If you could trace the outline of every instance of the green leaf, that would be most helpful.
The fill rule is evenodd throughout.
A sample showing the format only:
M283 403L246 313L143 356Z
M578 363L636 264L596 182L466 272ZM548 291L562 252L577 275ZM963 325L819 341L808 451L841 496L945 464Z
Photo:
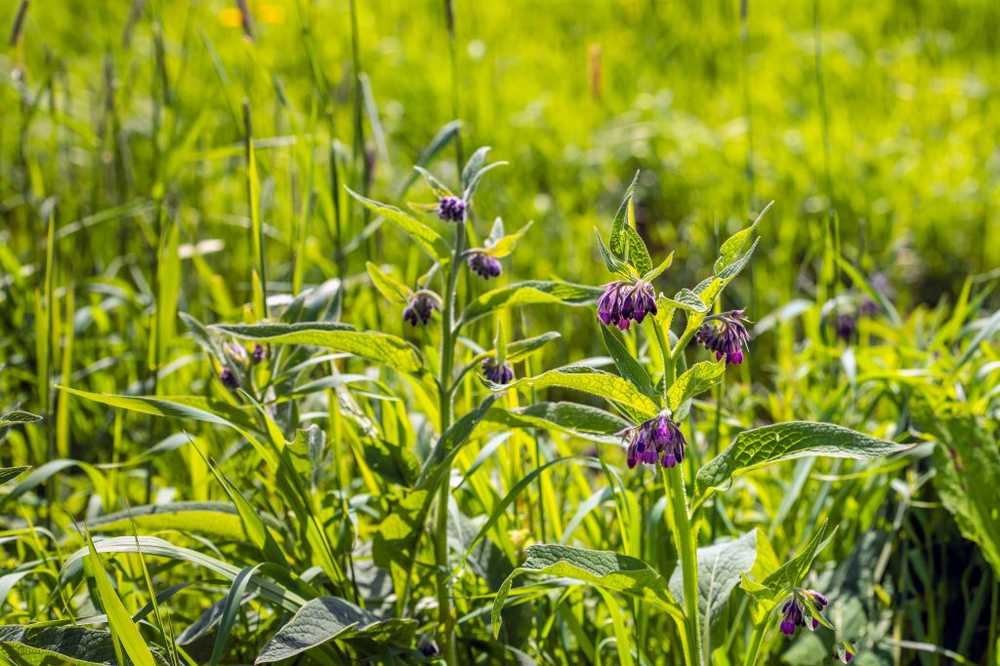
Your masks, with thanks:
M635 194L635 189L639 175L639 170L634 175L634 176L613 219L611 232L609 238L608 245L611 252L616 258L624 259L627 248L627 242L624 236L626 226L630 224L629 215L629 206Z
M660 264L643 274L642 279L648 282L651 282L657 278L671 266L674 257L674 253L672 250Z
M662 302L670 306L690 312L701 314L708 312L709 306L703 302L701 297L693 291L684 287L674 295L673 299L661 294L658 299L658 308Z
M509 363L515 363L529 356L540 349L548 343L561 337L559 333L554 331L549 331L540 335L511 342L506 345L506 358Z
M286 660L332 640L362 637L369 640L403 646L410 644L417 623L412 619L396 618L383 619L340 598L330 596L310 600L270 639L256 659L254 664L269 663Z
M515 233L501 236L493 242L486 245L485 253L497 258L502 258L511 254L520 240L533 225L533 221L529 221L520 229Z
M539 402L526 407L510 410L493 407L484 418L486 422L502 424L508 427L555 429L584 439L605 443L619 444L621 440L620 432L632 424L616 415L592 406L566 402Z
M0 415L0 428L18 424L39 422L43 420L41 416L22 410L14 410Z
M820 456L868 460L906 451L912 447L888 441L876 439L855 431L828 423L791 421L761 427L741 432L733 443L722 453L702 468L697 475L698 485L703 488L721 486L736 472L779 461L814 455Z
M623 231L623 235L627 244L628 254L627 253L628 261L636 270L641 275L652 272L652 261L645 243L634 226L634 202L629 202L629 224L624 227Z
M0 468L0 485L12 480L30 468L27 466L19 466L21 467Z
M334 322L302 322L293 324L278 323L242 325L214 325L210 328L238 338L274 344L299 344L321 347L341 352L347 352L368 360L384 364L403 372L415 372L422 367L422 360L418 351L410 344L401 338L380 332L356 331Z
M741 575L749 571L754 564L756 556L756 531L752 530L734 540L730 539L697 550L698 570L699 613L702 619L702 626L707 636L711 626L720 615L734 588L740 583ZM676 599L683 604L683 585L681 569L677 566L669 581L670 590Z
M599 288L563 282L549 281L528 281L513 284L493 290L481 295L466 308L462 315L461 324L467 324L502 308L520 305L555 303L572 306L590 306L603 290Z
M468 440L476 426L484 417L495 400L497 396L489 396L474 410L466 414L445 431L436 443L421 470L416 482L416 487L420 489L437 488L450 468L451 462Z
M217 666L225 651L226 644L236 620L236 616L248 586L253 577L262 565L258 564L251 567L244 567L233 581L222 608L222 615L215 638L208 666Z
M713 267L713 273L717 276L724 278L734 276L745 266L757 243L754 234L757 226L773 204L773 200L765 206L750 226L737 232L724 241L720 249L719 255ZM738 268L732 268L740 263Z
M641 392L629 381L616 375L583 366L568 366L548 371L533 377L521 378L503 388L522 386L536 388L558 387L573 389L625 405L646 418L654 416L659 410L658 405L649 397Z
M629 380L639 390L648 396L654 396L655 394L652 382L647 371L632 355L628 349L621 333L617 330L607 326L599 326L607 350L611 356L621 376Z
M670 595L666 582L658 573L642 560L609 551L593 550L553 544L528 545L526 560L507 577L494 599L491 619L495 637L500 633L500 614L514 579L523 574L545 574L573 579L609 590L647 598L659 602L662 606L674 607L675 603Z
M388 300L393 303L402 304L407 303L412 293L412 290L383 271L375 264L371 262L366 262L366 269L372 283L379 292Z
M374 213L395 224L414 240L432 259L446 263L449 256L449 250L443 238L429 226L403 211L395 207L372 200L353 191L349 188L345 188L349 194Z
M0 662L18 666L114 666L118 664L115 652L114 640L110 632L93 630L78 626L8 626L0 626ZM160 655L154 653L155 663L163 665L167 663Z
M414 164L420 166L427 164L456 137L462 124L456 119L445 124L432 139L427 146L423 149ZM417 179L419 173L415 170L411 170L408 175L401 185L398 192L399 197L403 196Z
M670 409L675 413L675 420L684 417L676 415L685 402L721 382L725 372L726 366L725 358L717 361L702 361L693 365L675 380L668 390L667 402Z
M129 509L101 516L86 523L87 528L94 532L107 532L132 531L134 527L143 531L154 531L173 530L212 535L226 540L243 542L249 540L234 506L224 502L176 502L164 504L135 506Z
M637 277L634 273L634 269L624 262L615 257L605 244L601 236L599 231L595 229L599 250L602 257L609 272L617 274L625 278L630 278Z

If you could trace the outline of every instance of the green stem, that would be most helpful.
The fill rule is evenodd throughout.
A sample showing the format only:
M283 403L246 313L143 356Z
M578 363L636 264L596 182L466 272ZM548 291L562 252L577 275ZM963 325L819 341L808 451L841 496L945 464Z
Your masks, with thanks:
M662 393L663 402L666 406L669 387L674 378L674 362L669 345L666 339L660 322L653 320L653 327L660 350L664 369L663 389Z
M457 280L465 243L465 225L460 223L456 227L454 251L447 278L442 315L442 322L440 375L438 380L439 398L440 430L442 434L450 427L452 418L452 378L454 363L455 339L456 332L454 318ZM435 560L437 568L437 591L440 646L449 663L457 663L454 641L454 621L450 607L450 582L448 560L448 509L450 490L450 468L442 480L439 491L435 537Z
M686 625L688 654L687 659L688 666L703 666L705 662L702 657L702 645L698 604L697 555L697 548L690 521L682 467L678 465L663 472L663 481L673 519L674 535L682 570L684 597L684 612Z
M768 626L766 620L755 626L747 651L744 666L755 666L758 659L758 654L761 646Z

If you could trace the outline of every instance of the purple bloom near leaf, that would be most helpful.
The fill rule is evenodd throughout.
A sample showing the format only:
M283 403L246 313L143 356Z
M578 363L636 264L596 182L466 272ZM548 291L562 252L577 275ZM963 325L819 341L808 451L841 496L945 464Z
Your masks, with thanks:
M857 318L854 313L845 312L838 314L834 323L834 327L837 337L845 341L850 341L854 336L857 326Z
M487 279L498 277L502 271L502 267L500 262L497 258L481 252L476 252L469 257L468 264L471 270L481 276L482 278Z
M444 196L439 201L437 208L437 213L440 219L451 222L459 223L464 221L466 212L467 204L463 199L453 196Z
M613 325L624 331L629 329L632 320L640 324L647 315L655 315L657 311L655 292L651 284L643 280L639 280L634 283L630 283L621 281L608 284L597 302L597 314L601 322L606 325Z
M858 309L858 312L861 317L869 317L867 318L875 317L880 311L880 305L870 298L866 298L861 303Z
M504 385L508 384L513 380L514 376L513 370L509 364L499 364L496 359L491 357L484 360L482 366L484 375L486 379L495 384Z
M780 624L781 631L787 636L791 636L795 634L797 627L805 627L814 631L819 625L819 621L810 613L806 606L808 599L818 612L822 612L829 604L828 597L814 590L796 590L782 606L782 620Z
M438 308L438 302L436 298L432 293L425 291L419 291L413 294L403 312L403 320L413 326L425 325L430 321L433 311Z
M251 359L254 364L258 364L263 361L266 357L266 349L259 343L255 345L251 355Z
M708 350L714 352L717 360L725 357L727 365L738 365L744 360L745 352L751 336L745 325L749 322L742 309L737 309L715 315L707 318L696 334L696 340Z
M654 465L658 463L667 468L672 468L684 459L686 440L678 427L667 415L661 414L627 431L625 438L628 443L627 452L627 465L633 469L638 463Z
M234 390L239 387L239 381L237 375L229 368L225 368L220 372L219 378L223 385L229 389Z

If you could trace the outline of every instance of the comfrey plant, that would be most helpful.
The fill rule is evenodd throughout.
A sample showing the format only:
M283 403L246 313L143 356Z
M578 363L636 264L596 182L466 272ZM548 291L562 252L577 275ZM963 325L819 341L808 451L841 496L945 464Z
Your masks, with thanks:
M591 438L599 431L602 441L617 439L626 450L620 460L635 474L654 469L664 493L662 514L671 534L675 558L666 557L663 572L640 557L648 550L623 527L623 554L557 544L528 545L526 560L506 581L495 598L492 620L496 632L513 578L524 573L549 574L572 578L642 599L636 621L640 631L648 612L665 612L676 621L678 641L671 643L689 666L708 664L724 607L738 585L750 603L752 625L745 634L738 625L730 627L730 640L746 640L746 664L755 664L766 655L768 634L792 635L798 627L833 627L822 615L830 602L821 593L801 587L818 555L832 540L834 529L822 522L795 556L780 564L764 534L758 530L698 548L710 519L700 512L711 507L710 515L725 509L714 497L739 471L801 456L820 455L868 459L905 449L832 424L792 421L743 430L728 448L707 463L692 434L701 406L696 397L722 384L727 367L746 362L751 344L748 315L742 307L721 311L723 292L749 262L759 241L756 231L764 212L749 226L724 241L710 275L692 288L682 288L669 297L654 286L672 263L672 253L655 265L635 223L635 180L614 218L607 241L598 233L599 251L614 279L603 286L596 303L596 315L607 352L617 372L603 371L592 362L560 368L515 380L509 387L559 387L589 393L608 402L613 411L568 403L533 409L532 417ZM688 364L696 345L705 349L712 357ZM844 662L853 658L853 649L845 642L837 654ZM636 492L647 494L651 479L641 474ZM618 650L628 650L632 642L618 635ZM627 499L618 517L630 515Z

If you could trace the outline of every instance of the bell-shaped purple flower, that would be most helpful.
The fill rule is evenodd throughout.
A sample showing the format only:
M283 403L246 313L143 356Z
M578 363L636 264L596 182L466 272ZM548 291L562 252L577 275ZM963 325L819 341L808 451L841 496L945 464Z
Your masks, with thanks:
M843 312L838 314L835 320L834 325L836 336L842 340L849 341L853 338L857 328L857 316L852 312Z
M468 264L471 270L486 280L497 277L502 273L502 267L500 261L496 258L490 255L480 252L476 252L471 255L468 260Z
M686 440L678 427L666 414L661 414L627 431L625 437L628 443L627 452L627 465L633 469L638 463L654 465L658 463L667 468L672 468L684 459Z
M741 308L714 315L706 319L696 334L696 340L708 350L714 352L717 360L725 357L727 365L738 365L744 360L745 352L751 336L746 326L749 321Z
M443 220L451 222L459 223L464 221L467 207L466 203L462 198L449 195L441 198L438 203L437 208L438 217Z
M641 280L632 283L620 281L608 284L597 302L597 314L601 322L606 325L613 325L624 331L629 329L632 320L640 324L647 315L655 315L657 311L655 292L652 285L648 282Z
M819 621L806 609L807 599L815 607L816 611L821 612L830 604L826 596L814 590L795 590L782 607L782 619L780 625L781 632L788 636L793 636L799 626L804 627L814 631L819 625Z
M251 354L251 359L252 363L256 365L263 361L266 357L266 351L265 347L258 343L259 344L255 344L254 348Z
M235 372L234 372L229 368L224 368L220 373L219 378L223 385L230 390L236 390L239 386L239 380Z
M437 297L429 291L417 291L411 297L403 312L403 320L413 326L425 325L430 321L432 313L439 307Z
M513 370L510 365L505 363L501 364L495 358L491 357L484 360L482 366L483 372L486 379L495 384L504 385L508 384L513 380L514 376Z

